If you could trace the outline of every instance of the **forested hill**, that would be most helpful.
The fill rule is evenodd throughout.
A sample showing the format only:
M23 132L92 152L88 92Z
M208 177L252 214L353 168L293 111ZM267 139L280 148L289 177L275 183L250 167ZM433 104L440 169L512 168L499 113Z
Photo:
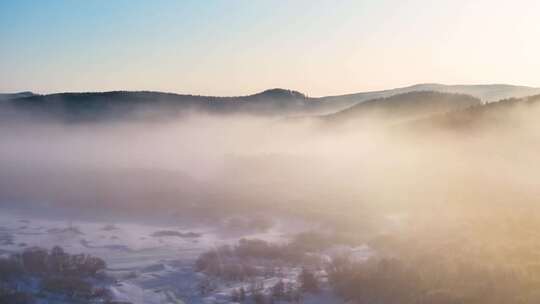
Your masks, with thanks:
M412 120L436 114L444 113L481 105L483 104L479 99L468 95L444 93L429 91L419 91L415 92L410 92L389 97L370 100L356 105L336 113L329 115L323 116L324 121L339 123L370 122L374 121L389 122L397 122L407 120Z
M175 118L194 111L212 114L246 114L271 117L312 116L336 114L331 116L333 120L364 117L375 112L381 112L392 117L434 114L459 109L484 102L493 102L499 98L519 97L540 94L540 89L530 87L503 85L467 85L451 86L436 84L421 84L412 86L382 91L367 92L336 96L320 97L309 97L297 91L275 88L251 95L230 97L204 96L147 91L121 91L70 93L61 93L42 95L26 92L7 94L0 94L0 120L5 121L23 118L36 119L48 119L71 122L104 121L118 119L149 119L159 120L169 118ZM433 102L433 97L439 101Z
M427 83L425 84L420 84L399 88L377 91L355 93L343 95L322 97L321 100L330 102L335 101L345 102L349 101L354 103L375 99L383 98L410 92L421 91L432 91L446 93L466 94L480 99L486 103L498 101L503 99L514 98L518 98L540 94L540 88L532 87L501 84L471 85L448 85L433 83Z
M526 127L530 127L532 131L536 131L537 118L540 113L540 95L536 95L522 98L511 98L491 103L436 115L435 115L412 122L410 126L423 128L466 131L477 130L488 128L492 130L500 130L505 129L511 131L515 131L519 128Z
M137 92L121 91L86 93L62 93L46 95L36 95L6 100L1 104L0 113L21 113L35 117L59 119L67 121L95 121L119 118L154 118L175 117L179 115L196 111L214 114L246 114L270 116L284 116L326 113L345 107L338 103L325 103L295 91L280 89L272 89L260 93L246 96L230 97L217 97L143 91Z

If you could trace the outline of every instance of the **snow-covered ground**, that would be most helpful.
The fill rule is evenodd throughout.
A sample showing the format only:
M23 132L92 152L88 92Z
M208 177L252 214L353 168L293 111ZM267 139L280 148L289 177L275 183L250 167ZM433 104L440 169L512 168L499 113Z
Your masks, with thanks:
M107 262L107 273L117 281L108 288L116 300L137 303L229 303L232 289L247 285L240 283L220 283L215 290L202 297L197 287L204 275L194 272L193 265L197 257L207 250L226 244L234 244L241 238L256 238L274 242L286 241L285 233L279 225L265 232L224 237L219 228L209 227L196 227L191 230L184 227L163 227L152 225L121 222L100 222L53 220L9 212L0 212L0 254L21 251L26 247L38 246L50 249L54 246L61 246L68 253L85 253L100 257ZM304 303L341 303L336 297L326 291L315 296L309 295L304 298ZM351 251L362 259L372 254L368 248L358 247ZM281 279L294 280L299 269L290 268ZM263 279L265 286L273 286L279 278L270 278ZM336 248L337 251L349 249Z

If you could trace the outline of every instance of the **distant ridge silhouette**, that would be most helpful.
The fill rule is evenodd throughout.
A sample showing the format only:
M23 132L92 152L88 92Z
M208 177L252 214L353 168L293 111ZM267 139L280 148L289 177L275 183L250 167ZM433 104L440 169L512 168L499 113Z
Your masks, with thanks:
M300 92L288 89L274 88L250 95L229 97L209 96L169 93L150 91L71 92L41 95L30 92L24 92L8 94L0 94L0 118L9 120L12 113L19 113L36 118L43 118L74 122L83 121L95 121L130 118L159 119L174 117L195 111L213 114L245 114L275 117L326 115L357 107L367 109L361 104L378 100L377 106L381 106L381 99L413 92L433 92L468 95L484 102L492 102L500 99L521 97L540 94L540 88L499 84L491 85L462 85L418 84L412 86L381 91L367 92L335 96L317 97L310 97ZM461 108L461 103L454 98L447 110ZM409 107L421 104L408 101ZM461 96L462 100L469 102L470 98Z

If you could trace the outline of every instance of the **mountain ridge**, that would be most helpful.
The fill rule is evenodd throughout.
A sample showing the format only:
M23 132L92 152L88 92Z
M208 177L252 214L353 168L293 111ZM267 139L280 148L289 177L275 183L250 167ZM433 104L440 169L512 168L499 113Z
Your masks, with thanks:
M249 94L241 95L232 95L228 96L222 95L208 95L149 90L120 90L98 91L71 91L42 94L27 91L11 93L0 93L0 98L17 98L35 96L45 96L63 94L97 94L122 92L137 93L152 93L183 96L230 99L234 99L258 96L291 97L318 100L332 100L342 98L356 98L365 99L365 95L372 99L372 96L385 97L391 94L396 94L414 91L437 91L475 95L461 91L479 91L486 90L492 92L500 92L500 95L495 94L488 101L495 101L514 97L518 98L540 94L540 87L537 87L499 83L489 84L450 84L452 85L437 83L420 83L407 86L381 90L365 91L343 94L314 97L308 97L308 95L296 90L276 87ZM480 95L487 95L487 93L480 92ZM480 96L474 96L482 99L484 99Z
M402 120L413 120L423 116L429 116L463 109L482 105L481 100L470 95L454 93L448 93L433 91L412 91L391 96L372 99L367 101L358 103L348 108L338 112L320 117L325 121L330 122L337 122L341 123L346 122L376 121L395 122Z
M0 101L13 99L27 97L35 95L33 92L29 91L21 91L23 92L7 93L0 93Z
M471 95L481 99L485 102L492 102L513 97L518 98L540 94L540 88L534 87L505 84L479 84L465 85L461 84L453 85L449 85L437 83L421 83L403 87L383 90L362 92L322 97L319 97L327 101L332 101L338 99L353 99L357 101L363 101L383 97L387 97L403 93L415 91L435 91L449 93L458 93Z
M387 90L323 97L310 97L298 91L279 88L273 88L249 95L239 96L212 96L181 94L155 91L117 91L95 92L67 92L40 95L29 92L0 95L4 97L0 106L0 116L7 120L13 112L39 117L59 119L66 121L96 121L117 118L145 118L159 119L169 117L176 117L182 114L197 111L213 114L244 114L285 117L304 116L317 116L335 114L356 107L369 108L361 104L414 92L436 92L448 94L459 94L471 96L485 103L509 97L518 98L540 94L540 88L508 85L445 85L433 83L425 83L406 87ZM414 102L409 100L407 105L427 114L427 108L422 110ZM456 105L447 105L449 110L458 105L459 100L454 98ZM425 107L434 107L432 103L425 103ZM468 97L462 96L461 99L470 101ZM443 99L443 95L437 95Z

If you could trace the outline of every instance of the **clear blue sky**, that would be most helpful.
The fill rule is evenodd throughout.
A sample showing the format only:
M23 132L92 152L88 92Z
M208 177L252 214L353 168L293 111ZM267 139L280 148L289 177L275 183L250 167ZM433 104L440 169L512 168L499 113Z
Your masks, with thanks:
M65 91L96 91L120 89L139 90L159 90L186 93L221 95L247 94L273 87L297 89L313 96L328 95L401 86L422 82L463 83L507 83L540 86L540 43L539 0L493 1L483 0L427 1L414 0L332 1L171 1L103 0L82 1L38 0L0 0L0 92L30 90L43 93Z

